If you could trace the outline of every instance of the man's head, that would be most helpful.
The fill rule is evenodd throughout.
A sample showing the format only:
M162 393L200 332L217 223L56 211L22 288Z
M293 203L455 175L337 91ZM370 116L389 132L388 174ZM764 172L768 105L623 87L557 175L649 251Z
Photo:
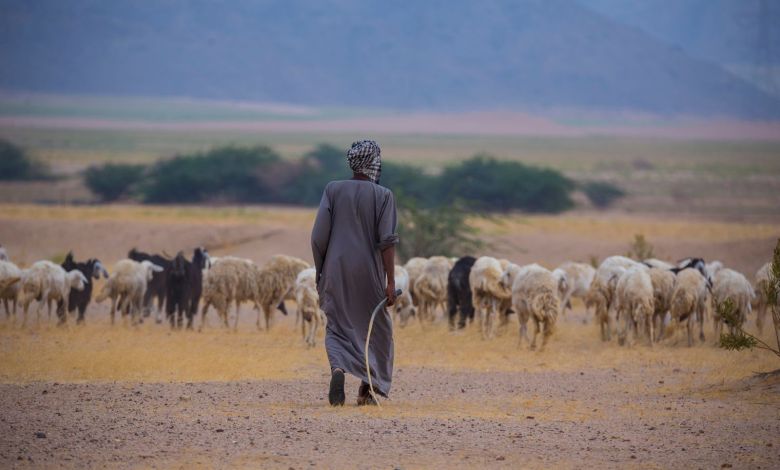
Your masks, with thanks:
M381 172L381 149L375 141L371 140L360 140L353 143L347 154L347 159L350 167L354 173L365 176L371 181L377 184L379 183Z

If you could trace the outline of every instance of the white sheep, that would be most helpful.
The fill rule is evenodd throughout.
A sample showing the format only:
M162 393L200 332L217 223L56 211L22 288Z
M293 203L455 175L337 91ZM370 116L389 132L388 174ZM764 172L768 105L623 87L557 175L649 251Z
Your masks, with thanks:
M670 309L671 300L676 280L674 272L667 269L659 268L649 268L648 272L653 286L654 310L652 322L656 333L655 339L656 343L663 335L664 320Z
M147 260L139 262L128 258L116 262L112 273L102 288L100 293L95 300L99 304L109 297L111 300L110 318L112 326L115 321L115 314L118 307L123 318L130 317L131 324L137 324L140 319L142 312L144 296L146 292L148 283L155 272L162 272L164 268Z
M530 349L535 349L538 335L543 328L542 348L544 348L553 332L557 316L560 309L560 300L558 296L559 286L559 279L554 276L552 272L536 264L519 267L511 264L507 270L510 274L502 280L502 284L512 281L511 295L512 306L517 314L519 323L519 334L518 347L522 342L523 337L528 341L527 328L527 322L529 318L534 322L535 327L533 339L530 343Z
M416 315L416 307L414 306L411 294L409 290L409 275L406 269L399 265L395 265L395 283L396 289L400 289L402 293L397 298L392 308L399 321L401 328L405 327L411 317Z
M674 264L661 260L654 258L647 258L642 261L643 264L651 268L655 268L667 270L670 270L676 267Z
M483 339L491 339L494 334L494 326L493 317L500 314L501 302L511 298L511 291L501 283L504 272L498 259L492 257L484 256L477 259L472 267L469 277L469 281L472 292L472 299L479 322Z
M228 328L228 309L233 302L236 310L234 329L237 329L240 305L243 302L250 301L254 302L256 297L256 283L255 276L257 272L256 265L251 260L229 256L224 256L214 262L204 278L203 283L200 332L205 325L205 316L210 306L214 306L224 326ZM255 302L255 308L259 307Z
M693 346L693 321L699 321L700 340L704 342L703 324L708 292L707 285L707 280L696 268L687 268L677 274L670 304L670 314L677 330L681 322L686 321L687 330L688 346Z
M278 304L284 314L287 315L287 309L284 304L284 300L295 300L295 281L300 273L305 269L309 269L310 265L302 259L286 255L275 255L262 267L276 274L283 286L286 286L287 290L282 297ZM301 319L300 315L296 310L295 319L296 326Z
M753 287L745 277L745 276L738 272L727 268L722 268L716 272L712 280L712 290L713 318L716 338L720 336L723 320L718 313L718 306L722 305L725 301L730 299L733 303L735 316L739 324L735 325L729 325L731 333L735 333L738 328L742 326L751 312L751 305L755 295Z
M4 288L0 290L0 299L2 299L7 317L16 316L17 306L21 289L21 282L15 282L13 283L6 283ZM13 263L9 261L0 261L0 281L6 279L23 278L25 271L19 268Z
M320 325L324 325L326 320L324 313L319 307L319 300L316 282L316 270L313 268L308 268L303 270L298 274L294 288L294 292L297 308L301 315L301 325L303 338L309 348L316 346L316 334ZM309 326L307 334L306 327L307 323Z
M50 317L52 302L56 303L60 325L66 322L67 318L65 311L71 289L83 290L87 280L79 270L65 271L60 265L47 261L38 261L32 265L22 277L20 299L24 311L23 327L26 323L29 306L33 300L38 300L37 319L40 323L40 310L45 302Z
M770 287L771 277L771 267L770 263L765 263L756 273L754 285L756 315L756 326L760 334L763 330L763 327L767 310L768 310L768 295Z
M415 280L414 286L417 297L419 316L420 323L429 322L433 322L437 316L435 314L437 306L441 306L443 311L447 296L447 283L449 271L451 270L451 264L448 258L441 256L433 256L427 260L422 269L422 271Z
M595 275L596 270L590 265L585 263L565 262L552 271L559 283L559 291L561 310L561 314L567 307L571 308L570 300L573 298L578 298L584 301L587 295Z
M600 326L602 341L609 341L611 338L611 333L612 329L610 312L613 308L613 304L614 293L619 277L629 268L642 265L635 261L622 256L612 256L605 259L597 269L587 295L586 300L586 308L593 306L595 309L595 316Z
M716 260L711 262L705 263L704 269L707 279L713 282L715 277L720 270L724 269L724 266L722 262Z
M634 339L638 337L638 326L641 325L648 336L652 347L655 335L653 322L654 312L654 291L650 275L645 266L634 266L625 271L618 280L615 291L615 308L618 313L618 318L622 316L624 321L624 326L622 332L619 336L619 343L624 345L627 341L630 345L629 334L633 331Z
M261 316L264 315L266 329L270 328L273 311L276 307L293 289L298 274L309 266L305 261L284 255L276 255L262 269L248 259L229 257L222 257L212 267L204 280L202 316L200 330L204 327L206 311L213 305L217 310L225 326L227 326L229 304L235 301L236 309L234 331L238 328L240 303L251 300L258 312L256 327L261 330Z
M409 291L415 306L419 305L417 297L415 282L417 278L421 275L427 260L426 258L418 257L414 257L409 259L403 267L407 272L409 276Z

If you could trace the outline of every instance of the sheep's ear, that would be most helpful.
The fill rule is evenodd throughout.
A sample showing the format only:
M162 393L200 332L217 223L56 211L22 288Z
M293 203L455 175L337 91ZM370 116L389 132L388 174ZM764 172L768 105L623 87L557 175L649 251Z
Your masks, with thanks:
M151 263L150 262L150 266L153 272L161 272L165 269L164 268L158 265Z

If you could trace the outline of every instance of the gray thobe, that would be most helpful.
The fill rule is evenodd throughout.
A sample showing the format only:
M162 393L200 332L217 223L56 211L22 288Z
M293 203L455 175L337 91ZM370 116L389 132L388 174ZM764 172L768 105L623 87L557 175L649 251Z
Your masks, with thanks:
M312 232L311 242L316 271L320 306L327 316L325 345L331 369L340 368L367 382L364 353L366 336L371 313L378 303L385 298L386 278L381 256L381 250L399 242L396 230L397 217L393 193L388 189L367 180L345 180L330 182L324 190ZM376 315L369 347L369 359L374 389L386 397L391 385L394 358L391 317L385 309Z

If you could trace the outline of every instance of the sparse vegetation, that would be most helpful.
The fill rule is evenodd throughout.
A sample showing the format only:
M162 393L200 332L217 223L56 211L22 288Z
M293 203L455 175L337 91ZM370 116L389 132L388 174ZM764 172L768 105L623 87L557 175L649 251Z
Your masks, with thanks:
M143 176L145 168L143 165L123 164L107 164L100 166L92 166L85 171L84 178L85 183L92 192L100 197L103 202L112 202L128 195L134 186L140 182Z
M461 256L466 253L471 253L484 246L483 242L477 238L477 230L466 223L466 212L456 206L432 209L418 207L414 201L402 199L399 203L399 225L398 230L401 241L397 253L403 262L414 256L429 257L434 255L449 256Z
M770 265L770 278L766 288L766 293L768 305L771 310L776 338L776 347L771 346L757 337L744 330L735 312L735 307L733 302L730 298L716 306L718 313L727 325L731 327L736 331L720 335L719 343L722 348L732 350L737 350L757 348L767 350L780 357L780 306L777 299L780 295L780 239L778 239L773 255L773 259Z
M640 261L654 257L654 249L652 244L648 242L643 234L636 234L633 241L630 246L629 252L625 255L628 257Z
M0 180L26 180L45 179L50 177L48 170L44 164L30 157L26 151L20 147L6 140L0 139Z

